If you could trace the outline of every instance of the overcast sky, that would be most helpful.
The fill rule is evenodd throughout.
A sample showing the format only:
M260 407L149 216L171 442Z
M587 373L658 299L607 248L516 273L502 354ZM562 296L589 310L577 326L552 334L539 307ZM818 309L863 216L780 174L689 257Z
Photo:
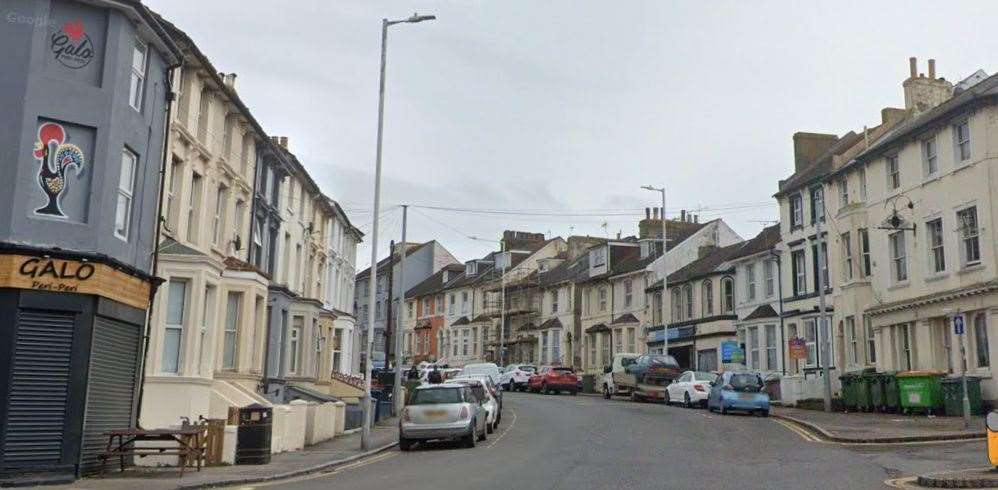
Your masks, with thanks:
M936 58L938 74L956 82L980 68L993 73L998 37L983 35L998 16L998 3L896 2L713 2L497 1L353 1L147 0L147 4L186 31L220 71L238 73L237 90L268 133L290 137L290 146L325 191L347 209L353 223L368 235L358 253L358 264L369 266L381 19L435 13L436 21L390 28L384 155L383 203L555 213L559 216L475 214L423 209L410 210L409 241L440 240L460 261L482 255L497 245L468 239L470 235L496 240L506 228L556 234L635 235L643 207L658 205L659 195L639 189L644 184L667 186L669 214L700 207L703 219L721 217L747 239L778 215L773 193L793 169L791 135L796 131L843 133L879 123L880 108L903 105L901 83L908 74L908 56L918 56L922 72L928 58ZM379 249L384 256L388 239L401 239L401 218L396 207L383 214ZM564 216L597 211L608 216Z

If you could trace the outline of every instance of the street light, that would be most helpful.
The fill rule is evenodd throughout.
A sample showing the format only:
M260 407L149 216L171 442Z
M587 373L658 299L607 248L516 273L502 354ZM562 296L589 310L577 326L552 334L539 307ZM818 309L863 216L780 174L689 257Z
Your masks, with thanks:
M667 297L667 282L668 270L666 261L667 239L667 223L665 214L666 204L666 198L665 187L657 188L650 185L641 186L642 189L661 193L662 203L661 211L662 229L662 275L663 284L661 306L661 315L663 326L663 355L668 356L668 340L667 311L666 301Z
M371 314L368 319L366 344L365 373L365 381L361 446L365 450L370 449L370 436L371 414L370 393L371 387L374 313L375 309L377 289L377 264L378 258L377 245L380 205L380 190L381 180L385 82L386 65L387 33L389 26L401 23L416 23L436 19L431 15L421 16L415 13L407 19L391 21L383 18L382 25L380 75L378 114L376 161L374 192L373 219L371 237L371 265L369 277L369 293L368 302ZM391 291L388 291L389 298L388 304L391 308ZM390 258L393 251L389 251Z

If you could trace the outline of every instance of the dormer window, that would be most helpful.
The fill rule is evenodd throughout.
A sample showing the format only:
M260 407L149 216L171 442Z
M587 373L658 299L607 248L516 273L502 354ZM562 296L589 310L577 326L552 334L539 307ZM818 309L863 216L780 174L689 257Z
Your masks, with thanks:
M475 261L471 261L466 264L466 276L473 276L477 274L477 262Z
M510 265L510 252L504 252L495 256L496 263L496 267L500 269L507 269Z
M590 252L590 256L593 267L598 267L606 265L607 253L607 247L601 247L595 249Z
M548 268L548 265L546 261L543 261L538 263L538 271L541 273L547 272Z

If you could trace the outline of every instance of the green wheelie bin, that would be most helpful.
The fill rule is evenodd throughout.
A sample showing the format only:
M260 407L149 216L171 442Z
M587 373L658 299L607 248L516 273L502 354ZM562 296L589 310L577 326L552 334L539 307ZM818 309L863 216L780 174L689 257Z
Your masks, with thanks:
M855 380L856 411L873 411L872 395L871 391L874 377L876 373L872 370L868 369L860 373Z
M942 393L944 402L945 412L947 416L963 416L963 395L962 378L958 377L948 377L941 380ZM980 386L980 378L976 377L967 377L968 396L972 415L983 415L983 410Z
M896 374L897 384L900 397L900 407L905 414L914 411L919 411L927 414L940 413L944 407L942 393L941 380L945 373L935 371L907 371Z
M841 385L841 399L843 407L845 411L852 411L856 409L855 383L856 379L856 375L851 373L844 373L839 378Z
M900 394L896 376L898 372L883 372L883 409L885 412L896 413L901 410L900 403Z
M870 401L872 409L878 412L885 411L884 389L885 377L885 373L872 373L870 381Z

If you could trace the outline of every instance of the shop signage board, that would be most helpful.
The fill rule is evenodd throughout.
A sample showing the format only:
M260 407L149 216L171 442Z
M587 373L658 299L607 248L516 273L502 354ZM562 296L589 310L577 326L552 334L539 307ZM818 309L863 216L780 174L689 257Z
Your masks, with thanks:
M15 255L0 255L0 287L6 287L42 291L99 295L141 309L146 309L148 305L150 286L148 282L104 264L84 261L70 260L41 256Z

